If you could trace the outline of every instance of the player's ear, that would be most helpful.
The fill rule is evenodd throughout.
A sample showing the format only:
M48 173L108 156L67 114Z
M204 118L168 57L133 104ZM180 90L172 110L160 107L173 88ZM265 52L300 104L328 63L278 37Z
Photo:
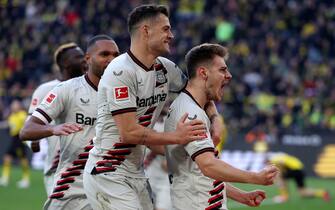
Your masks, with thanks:
M91 57L92 56L88 53L86 53L85 55L85 59L89 64L89 61Z
M198 70L199 75L202 79L206 81L208 78L208 71L205 67L199 66L197 72Z
M146 24L144 24L140 26L141 33L147 38L148 38L149 34L149 26Z

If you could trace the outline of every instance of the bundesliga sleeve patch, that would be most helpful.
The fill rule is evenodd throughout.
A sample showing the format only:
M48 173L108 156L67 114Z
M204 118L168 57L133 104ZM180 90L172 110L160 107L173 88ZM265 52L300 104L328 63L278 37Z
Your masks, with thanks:
M46 99L46 103L50 104L56 99L57 95L53 93L49 93L49 94Z
M32 102L31 103L32 106L36 106L38 103L38 99L37 98L33 98Z
M120 87L115 87L114 90L114 98L115 102L118 102L129 101L129 97L128 88L127 86L124 86Z

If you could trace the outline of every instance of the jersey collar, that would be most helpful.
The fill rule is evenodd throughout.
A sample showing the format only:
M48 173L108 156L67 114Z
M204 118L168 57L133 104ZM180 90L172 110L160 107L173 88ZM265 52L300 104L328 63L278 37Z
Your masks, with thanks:
M98 91L97 85L96 87L93 83L90 79L89 80L88 74L84 74L86 75L84 76L87 83L96 91Z
M127 53L131 58L134 62L146 71L150 71L154 70L154 65L153 65L149 68L146 67L141 61L136 58L134 54L129 50L131 49L127 50Z
M190 92L189 92L185 89L183 89L182 92L188 95L201 109L203 109L200 105L194 98L191 94Z

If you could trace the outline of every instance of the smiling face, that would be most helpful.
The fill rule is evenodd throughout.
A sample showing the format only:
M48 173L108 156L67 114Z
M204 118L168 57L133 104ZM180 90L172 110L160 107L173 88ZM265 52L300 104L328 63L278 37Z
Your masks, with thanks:
M150 51L158 56L170 53L170 46L169 46L171 41L174 37L171 31L171 27L170 22L168 17L163 14L159 14L158 16L147 21L149 23L146 25L147 29L147 34L146 39L147 37L149 51Z
M216 55L208 67L206 68L208 72L207 71L208 75L206 83L206 89L208 100L220 101L221 100L224 93L224 87L229 83L232 78L232 76L228 69L228 68L225 62L224 58Z

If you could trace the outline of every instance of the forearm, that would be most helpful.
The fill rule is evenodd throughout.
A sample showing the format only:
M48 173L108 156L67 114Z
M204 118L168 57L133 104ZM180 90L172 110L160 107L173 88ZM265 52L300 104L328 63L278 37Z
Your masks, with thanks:
M121 136L122 142L127 143L133 144L148 145L160 145L175 144L177 143L176 138L176 134L175 136L173 132L163 132L165 133L155 131L152 129L144 127L140 125L136 124L136 128L134 128L127 132L122 134Z
M186 122L185 121L187 118L188 114L184 114L178 122L175 130L170 132L157 132L152 129L143 126L137 123L136 116L136 112L128 112L113 116L119 132L121 141L122 142L130 144L151 145L157 145L180 144L186 144L192 141L204 139L205 133L206 131L205 126L202 121L197 119Z
M26 124L21 130L19 135L21 140L29 140L34 141L39 140L46 137L52 136L53 134L51 125L42 125L34 123L30 123L32 124Z
M201 170L204 175L213 179L228 182L250 183L257 183L257 177L256 173L247 171L241 170L232 166L221 160L215 158L213 153L206 152L196 157L196 159L195 159Z
M225 183L226 189L227 197L231 199L241 203L242 201L242 197L243 193L244 193L246 192L242 190L238 188L237 188L232 185L228 183Z
M221 161L218 159L213 160L217 163L211 165L209 169L212 178L223 181L231 182L250 183L255 183L255 179L256 175L254 172L252 172L241 170L232 166L228 164L223 161Z

